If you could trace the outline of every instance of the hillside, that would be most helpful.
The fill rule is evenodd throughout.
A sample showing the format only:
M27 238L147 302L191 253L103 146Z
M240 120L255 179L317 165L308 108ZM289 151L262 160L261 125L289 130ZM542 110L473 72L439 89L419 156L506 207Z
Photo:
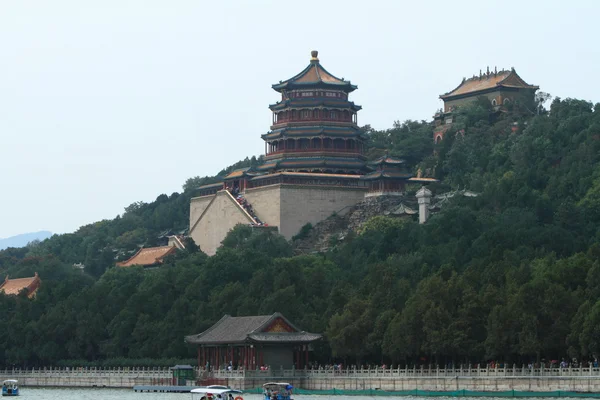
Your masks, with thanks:
M37 232L25 233L2 239L0 239L0 250L7 249L5 248L12 247L17 248L26 246L29 243L35 241L41 241L50 237L52 233L48 231L39 231Z
M134 204L120 217L88 225L73 234L55 236L34 247L0 251L0 269L14 277L39 273L43 283L35 300L0 296L6 322L0 329L0 344L7 350L0 354L0 365L55 365L68 359L81 363L193 357L195 351L184 344L181 337L206 329L224 314L251 315L281 312L304 330L325 333L326 339L316 347L316 361L403 363L500 360L519 363L537 359L590 358L600 351L597 329L600 318L600 106L576 99L555 100L549 109L531 117L518 112L490 114L486 103L463 109L442 143L433 148L430 127L425 123L408 121L383 132L367 129L372 157L387 151L396 156L413 155L413 166L437 177L443 183L430 187L437 194L465 188L480 194L476 197L455 197L421 226L413 218L385 215L399 205L381 203L368 211L364 206L300 233L305 252L322 249L322 253L294 255L294 248L280 236L267 232L256 234L243 225L232 230L215 256L209 257L192 247L168 259L162 268L150 271L111 268L116 257L142 243L152 244L163 231L186 229L188 204L195 185L214 178L191 179L183 193L159 196L155 202ZM85 261L85 274L73 269L71 263Z

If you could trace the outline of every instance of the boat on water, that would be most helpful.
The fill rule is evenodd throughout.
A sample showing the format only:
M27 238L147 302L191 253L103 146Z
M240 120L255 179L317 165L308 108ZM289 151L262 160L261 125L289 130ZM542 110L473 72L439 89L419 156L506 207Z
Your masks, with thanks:
M292 400L291 398L293 387L290 383L282 382L270 382L263 385L264 400Z
M2 396L18 396L19 394L18 380L10 379L3 381L2 390Z
M241 395L243 392L239 390L229 388L225 386L211 385L211 386L196 388L191 390L192 400L243 400Z

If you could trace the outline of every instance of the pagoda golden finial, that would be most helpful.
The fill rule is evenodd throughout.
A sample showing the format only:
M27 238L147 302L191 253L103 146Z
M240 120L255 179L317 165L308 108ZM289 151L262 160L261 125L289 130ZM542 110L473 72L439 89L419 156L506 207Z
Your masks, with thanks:
M319 61L318 56L318 51L316 50L312 50L311 53L311 61L317 61L317 62Z

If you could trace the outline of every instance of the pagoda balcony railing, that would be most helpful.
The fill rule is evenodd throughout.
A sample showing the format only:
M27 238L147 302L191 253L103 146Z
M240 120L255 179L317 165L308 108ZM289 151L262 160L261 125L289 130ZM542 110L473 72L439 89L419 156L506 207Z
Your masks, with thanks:
M309 119L280 119L272 124L272 128L275 129L287 124L300 126L308 124L316 124L314 123L329 125L335 125L354 126L358 126L355 122L351 120L334 119L314 118Z
M273 155L295 153L341 153L351 155L364 155L361 151L357 149L344 149L322 148L311 148L307 149L287 149L269 152L265 155L268 157Z

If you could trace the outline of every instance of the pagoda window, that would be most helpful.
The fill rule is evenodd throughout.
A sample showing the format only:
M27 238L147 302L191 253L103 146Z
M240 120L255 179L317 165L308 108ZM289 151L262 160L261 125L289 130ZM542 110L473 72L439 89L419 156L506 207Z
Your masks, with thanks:
M328 149L332 147L332 142L330 138L325 138L323 141L323 148Z
M510 103L510 99L506 98L503 100L503 104L506 105L508 105Z
M329 110L327 109L323 109L323 114L322 114L324 119L327 119L329 116Z
M343 114L343 120L345 121L349 121L350 119L350 117L348 111L344 111Z
M337 119L337 113L335 111L331 111L330 114L330 119Z
M491 102L492 107L493 106L496 106L497 104L496 98L495 100L494 98Z
M308 139L300 139L298 142L299 148L302 149L309 149L310 145L310 143Z
M315 120L319 118L319 110L315 109L314 111L313 109L313 119L315 119Z
M345 147L345 144L343 140L344 139L336 139L333 141L334 149L342 149L342 151Z
M297 118L297 114L296 110L293 110L292 112L292 116L291 120L296 120Z
M321 142L319 138L315 138L311 139L311 148L314 149L319 149L320 147Z
M311 111L309 110L302 110L301 113L301 118L304 119L310 119Z

